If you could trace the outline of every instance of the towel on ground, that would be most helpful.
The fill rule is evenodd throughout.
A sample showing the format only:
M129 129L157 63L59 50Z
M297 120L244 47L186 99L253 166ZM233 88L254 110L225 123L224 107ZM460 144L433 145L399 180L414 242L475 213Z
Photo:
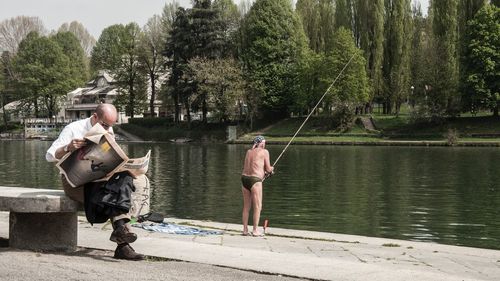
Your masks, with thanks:
M194 227L190 227L178 225L173 223L148 223L145 222L141 223L136 223L131 226L142 228L149 231L154 232L159 232L171 234L192 235L203 235L201 236L210 235L221 235L224 233L221 231L216 231L199 229Z

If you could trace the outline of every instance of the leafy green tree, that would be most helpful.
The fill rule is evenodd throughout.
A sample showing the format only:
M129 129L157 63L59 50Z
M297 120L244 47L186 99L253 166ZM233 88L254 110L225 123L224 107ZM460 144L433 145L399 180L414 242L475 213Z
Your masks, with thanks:
M236 6L232 0L214 0L212 6L216 10L218 11L224 43L225 48L226 48L223 52L224 54L229 55L236 56L237 52L238 32L240 26L241 18L240 12L238 10L238 6Z
M446 115L456 115L459 109L458 78L458 57L457 44L458 40L457 25L457 14L458 0L442 0L440 1L434 1L430 2L430 15L432 23L432 47L436 54L435 59L430 67L435 74L430 85L431 90L426 93L429 97L430 107L433 111L433 115L441 116Z
M198 86L200 89L199 93L206 93L207 97L207 108L218 115L220 122L226 122L237 116L241 117L242 104L244 88L244 82L240 65L233 59L215 59L196 58L189 61L189 73L195 81L201 81ZM193 99L198 98L194 94Z
M312 51L305 52L303 59L300 62L298 68L299 75L298 76L298 80L299 90L295 92L293 104L291 108L292 111L301 115L307 115L323 94L321 91L327 90L322 85L324 84L320 77L324 74L325 59L326 55L325 53L316 53Z
M321 87L322 92L327 89L351 58L353 58L341 77L331 89L327 101L330 101L334 109L334 114L336 117L341 129L347 128L352 119L355 108L362 105L368 101L369 97L368 84L368 80L365 69L366 65L362 50L356 47L351 31L341 27L336 31L334 35L336 39L332 52L327 55L321 78L322 83Z
M316 52L325 52L331 50L335 25L335 6L333 0L298 0L296 6L296 10L301 19L304 30L309 40L309 47Z
M20 44L17 56L14 63L15 70L18 75L18 81L17 88L21 92L26 94L25 98L34 106L34 113L35 117L45 116L52 117L57 111L58 99L66 94L72 87L72 78L67 75L70 73L70 61L64 53L63 49L53 40L46 37L41 37L35 32L29 34Z
M164 53L168 60L167 64L171 69L171 73L168 82L167 92L172 98L175 107L174 122L180 122L180 113L181 113L179 104L184 104L188 113L188 118L190 118L189 109L189 97L192 91L189 82L185 77L184 73L187 69L188 62L193 56L193 46L190 31L190 24L188 15L188 11L181 7L179 7L176 12L175 19L166 44Z
M352 30L353 26L353 17L352 10L353 6L352 4L352 0L336 0L335 20L335 24L336 28L340 28L343 27L349 30Z
M6 68L6 77L7 81L12 81L17 78L13 68L12 59L16 54L20 43L31 32L36 32L40 34L45 34L45 28L41 19L37 17L17 16L12 18L4 20L0 22L0 51L7 51L9 55L7 56L2 56L2 59L5 58L9 61L3 61L3 64Z
M382 68L384 57L384 0L375 0L371 1L357 0L356 33L355 37L358 46L364 51L364 55L367 62L367 72L370 83L370 101L374 98L383 96L384 86Z
M193 0L193 7L190 11L189 16L190 20L191 34L193 38L193 57L197 56L207 58L219 58L225 55L223 52L226 48L225 37L223 31L223 24L219 15L220 10L212 8L212 0Z
M427 62L431 56L427 55L430 49L429 44L429 37L430 33L428 21L423 15L422 10L420 5L415 4L412 8L412 14L414 26L412 40L412 52L410 64L411 70L411 85L410 87L411 91L409 99L411 106L419 105L424 105L425 99L425 86L429 80L428 73L429 71L427 66L431 64Z
M143 31L140 35L139 44L138 58L145 68L146 71L149 78L150 89L151 97L150 95L149 106L150 116L155 116L154 109L154 104L157 96L158 80L163 73L164 68L164 64L162 52L166 42L165 34L168 34L169 30L165 30L166 26L163 24L160 16L156 15L149 19L146 25L144 26Z
M250 100L261 100L264 111L271 112L276 116L285 116L297 89L297 67L307 48L307 41L299 18L292 9L290 1L286 0L257 0L252 7L244 20L242 27L243 41L241 57L246 71L245 75L250 82L254 90L252 94L261 96Z
M102 32L95 46L92 50L91 61L91 68L94 73L100 70L104 70L111 71L117 69L121 64L122 58L124 51L124 47L121 41L125 36L125 28L122 24L117 24L105 28Z
M466 38L468 31L468 22L473 19L475 15L483 6L487 4L488 0L459 0L458 5L458 26L457 24L458 30L457 34L458 38L457 52L459 65L458 70L459 79L458 84L459 89L463 97L466 86L465 84L467 79L466 74L464 71L465 65L467 62L467 58L463 57L467 47ZM462 107L466 101L462 100Z
M117 82L118 90L120 94L115 103L119 109L124 108L127 115L133 117L138 113L144 112L146 100L146 84L145 71L142 64L139 63L139 39L140 29L136 23L131 23L126 25L113 25L104 29L95 47L92 52L91 64L94 70L105 70L109 71Z
M386 24L386 42L383 68L385 83L384 106L384 113L389 114L394 112L398 115L400 106L409 95L410 87L410 56L411 44L408 44L411 38L412 32L412 24L410 0L398 0L386 2L387 19Z
M125 102L125 113L133 118L136 113L141 113L145 111L145 107L147 96L145 70L139 60L139 55L140 51L139 44L140 27L135 23L130 23L125 26L125 32L121 42L124 52L122 56L121 65L116 69L113 72L119 84L119 91L121 96Z
M494 116L498 116L500 101L500 12L500 8L493 5L486 5L477 13L473 19L469 22L465 41L466 45L464 56L464 68L463 70L465 78L464 96L463 98L466 109L475 112L480 109L487 109L492 111Z
M300 18L302 22L305 33L309 40L309 47L316 52L319 52L321 49L321 43L319 37L318 15L317 0L298 0L296 4L296 11Z
M64 54L68 57L70 65L69 66L71 71L67 74L69 79L73 80L71 83L73 87L77 87L82 85L88 80L89 76L89 71L87 66L85 54L83 48L82 48L78 39L73 33L69 32L59 32L51 37L62 49Z
M224 26L219 13L223 10L213 9L211 0L195 0L189 14L190 22L190 31L193 43L193 51L192 56L210 59L219 59L227 56L228 54L227 43L223 28ZM192 105L196 107L200 107L202 111L203 121L205 124L207 121L207 114L208 110L207 105L207 93L203 92L198 93L198 99L194 99ZM202 90L198 87L198 83L203 83L203 81L192 80L192 87L195 93Z
M1 56L0 63L0 104L3 113L2 117L4 125L7 126L8 117L5 109L5 105L15 100L15 98L13 86L14 76L11 72L13 71L12 60L12 54L8 51L4 51Z
M0 106L2 110L2 115L3 123L6 128L7 124L7 115L5 111L5 106L7 103L7 99L5 89L7 88L6 83L6 68L4 65L3 60L0 60Z

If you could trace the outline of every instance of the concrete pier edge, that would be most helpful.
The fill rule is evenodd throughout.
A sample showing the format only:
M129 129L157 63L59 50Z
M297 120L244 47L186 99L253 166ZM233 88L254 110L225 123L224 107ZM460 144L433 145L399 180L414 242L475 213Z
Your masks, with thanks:
M250 237L241 235L241 225L217 222L171 218L166 218L166 222L212 230L222 230L224 234L203 236L187 235L178 235L147 231L137 227L133 228L140 238L132 245L137 251L151 257L151 261L158 260L184 261L258 273L300 278L308 280L364 280L368 281L385 280L497 280L500 275L500 251L496 250L454 246L441 244L341 234L277 228L269 227L266 237ZM83 248L113 251L115 246L109 239L111 226L105 224L90 226L82 216L78 218L78 246ZM0 237L8 237L8 213L2 212L0 216Z

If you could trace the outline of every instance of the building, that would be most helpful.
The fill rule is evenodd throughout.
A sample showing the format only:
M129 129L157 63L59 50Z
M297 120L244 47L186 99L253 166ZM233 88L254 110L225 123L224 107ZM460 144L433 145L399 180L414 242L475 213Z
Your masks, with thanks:
M98 104L105 103L113 103L117 96L118 95L116 83L113 77L101 70L97 76L86 84L86 87L76 89L68 93L61 106L61 110L59 112L57 117L70 120L75 120L87 118L91 116ZM127 118L121 113L119 117L118 123L126 123Z

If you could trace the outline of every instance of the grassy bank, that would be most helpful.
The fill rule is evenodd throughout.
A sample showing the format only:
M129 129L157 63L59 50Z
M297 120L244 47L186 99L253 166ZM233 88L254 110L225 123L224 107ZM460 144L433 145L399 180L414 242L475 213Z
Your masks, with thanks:
M311 117L294 140L294 143L329 144L374 144L431 145L500 145L500 118L488 116L473 117L469 116L465 117L445 119L438 122L412 122L408 115L393 116L373 115L373 119L376 130L366 130L360 122L353 125L351 129L341 132L329 128L328 120L323 118ZM261 134L265 135L269 142L282 143L288 142L303 122L305 118L291 118L281 121L263 130L242 136L239 141L245 142L249 141L256 135Z

